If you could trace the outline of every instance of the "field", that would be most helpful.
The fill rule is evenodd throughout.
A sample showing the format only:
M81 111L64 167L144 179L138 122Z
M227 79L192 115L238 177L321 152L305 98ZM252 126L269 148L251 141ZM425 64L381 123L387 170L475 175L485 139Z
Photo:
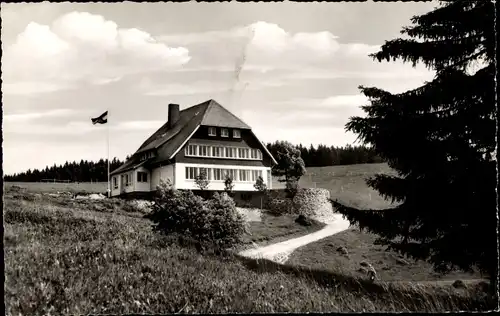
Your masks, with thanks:
M49 193L61 192L84 193L106 193L107 189L107 182L97 182L91 183L87 182L77 183L57 183L27 182L4 182L5 188L8 189L14 186L18 186L26 189L31 192L44 192Z
M255 269L234 256L218 257L200 254L193 249L180 247L175 241L152 232L149 222L137 210L116 208L107 200L92 201L100 206L90 211L85 203L66 206L67 201L45 194L32 194L7 190L4 195L5 210L4 214L5 294L6 314L25 314L29 315L50 314L127 313L211 313L238 312L285 312L412 311L483 310L489 308L489 302L471 290L420 288L401 286L373 285L367 289L361 280L357 283L336 283L322 284L309 273L295 274Z
M384 246L374 245L376 235L366 232L361 233L357 228L352 227L345 231L325 238L314 243L309 244L298 249L292 254L286 263L292 265L301 265L316 269L323 269L338 273L353 273L361 277L365 274L358 271L361 262L365 261L371 264L377 272L378 280L389 281L453 281L457 280L470 281L481 281L482 277L479 273L475 273L471 274L458 271L454 271L449 274L443 275L434 272L430 264L423 261L415 261L411 259L403 257L392 251L386 251ZM336 250L340 247L344 247L349 254L343 255Z
M386 164L361 164L359 165L336 166L324 167L315 167L307 169L307 174L300 179L299 185L306 188L315 187L329 189L332 198L336 198L353 206L376 208L388 205L377 193L377 192L366 186L363 180L365 177L380 172L386 173L391 171ZM34 192L52 192L65 191L74 192L105 193L108 185L104 182L92 183L35 183L7 182L5 184L6 188L16 185L27 189ZM284 184L277 181L277 179L273 177L273 188L284 188Z
M407 281L475 279L481 276L455 273L443 277L433 273L429 265L404 259L373 244L374 236L354 228L297 249L282 269L262 261L243 261L236 256L217 257L209 255L201 255L194 249L179 246L176 241L154 233L141 211L122 203L109 200L83 201L76 202L69 197L54 197L47 192L102 192L106 190L106 183L74 184L6 183L4 197L4 216L5 290L6 314L91 313L177 313L270 312L332 312L411 311L434 312L456 310L491 310L492 304L475 285L469 285L464 289L455 289L450 285L423 283L417 286ZM299 184L303 187L320 187L328 189L332 197L346 204L364 208L382 208L388 204L363 182L366 177L378 172L390 172L385 164L362 165L310 168ZM292 215L276 217L264 214L261 222L250 222L250 235L245 235L245 244L266 244L304 235L321 228L320 223L306 228L295 223ZM379 279L374 285L366 284L364 276L357 272L360 261L368 261L376 268ZM341 245L349 251L348 257L338 254L336 250ZM27 188L20 192L13 185ZM277 181L273 188L282 186Z

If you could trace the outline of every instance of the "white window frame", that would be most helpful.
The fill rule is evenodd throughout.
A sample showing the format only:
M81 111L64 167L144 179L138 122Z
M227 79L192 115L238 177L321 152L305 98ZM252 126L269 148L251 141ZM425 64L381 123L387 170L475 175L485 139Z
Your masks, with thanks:
M113 178L113 185L114 189L117 189L118 187L118 183L117 178L115 175Z
M216 127L208 127L208 135L211 136L217 136L216 129Z
M229 130L226 128L222 128L221 131L221 137L229 137Z
M241 131L238 129L234 129L233 132L233 138L241 138Z
M262 176L263 172L262 170L248 169L235 169L221 168L205 167L201 167L185 166L185 180L194 182L199 174L201 174L202 169L206 170L208 180L212 182L219 183L223 183L225 180L227 174L232 178L234 183L253 183L257 180L258 176Z
M138 171L137 174L137 182L144 183L148 183L148 173L143 171ZM143 179L146 178L146 180Z
M196 157L215 158L224 159L247 160L262 160L263 158L262 152L258 149L245 147L229 146L217 146L202 144L188 144L185 148L185 156L190 157ZM202 156L202 145L206 150L206 154ZM194 154L190 154L191 151Z

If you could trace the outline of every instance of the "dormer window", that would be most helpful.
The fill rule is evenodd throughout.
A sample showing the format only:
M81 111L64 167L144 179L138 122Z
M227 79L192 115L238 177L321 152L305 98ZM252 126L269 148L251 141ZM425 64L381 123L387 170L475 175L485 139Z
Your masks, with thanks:
M240 130L236 129L234 129L233 132L233 138L241 138L241 134Z
M216 136L216 127L208 127L208 135L211 136Z
M224 137L229 137L229 130L226 128L222 128L221 131L221 136Z
M154 157L154 153L153 152L150 152L146 153L142 155L140 160L143 161Z

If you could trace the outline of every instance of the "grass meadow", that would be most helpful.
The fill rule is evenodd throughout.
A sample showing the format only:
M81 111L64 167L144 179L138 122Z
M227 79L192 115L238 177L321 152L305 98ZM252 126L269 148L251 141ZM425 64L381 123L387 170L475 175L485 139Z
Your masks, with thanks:
M67 191L77 192L86 185L84 192L102 192L106 184L34 184L6 183L4 193L4 221L5 299L6 314L38 315L42 314L147 313L301 312L397 312L412 311L429 312L490 310L496 305L479 289L471 285L464 289L407 282L393 283L389 276L394 275L401 279L418 275L421 280L427 280L428 267L420 265L402 268L393 265L392 270L377 269L379 274L386 270L385 278L372 285L352 271L353 267L360 258L376 262L383 251L371 245L373 236L352 229L298 249L284 267L263 260L244 259L232 254L217 256L199 253L193 248L179 245L176 239L163 236L153 232L149 221L143 218L144 213L118 200L72 200L70 196L53 196L50 192ZM384 165L362 165L322 168L311 168L301 183L304 187L323 187L329 189L333 196L357 206L374 205L383 206L372 200L377 199L361 179ZM291 216L275 217L265 214L260 222L250 222L250 233L244 242L264 244L303 235L321 228L321 224L306 228L297 225ZM336 245L343 242L349 249L353 262L337 261Z
M310 273L296 273L255 269L259 261L245 262L232 255L221 257L200 254L194 249L180 246L174 240L154 233L142 213L110 207L106 204L96 210L89 210L84 204L65 206L65 201L51 196L5 191L4 198L5 307L7 315L16 314L35 315L46 314L131 313L213 313L236 312L287 312L410 311L484 310L489 308L487 300L473 291L439 290L412 287L379 285L368 290L360 280L357 286L344 286L342 282L323 284ZM109 203L101 200L93 203Z

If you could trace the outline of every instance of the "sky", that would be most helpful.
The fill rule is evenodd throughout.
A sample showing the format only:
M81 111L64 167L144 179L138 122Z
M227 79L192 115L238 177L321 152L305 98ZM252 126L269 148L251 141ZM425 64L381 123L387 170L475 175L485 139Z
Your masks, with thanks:
M359 92L358 85L373 86L395 93L418 87L433 77L433 73L423 67L397 62L376 62L367 55L376 52L385 41L400 37L402 27L411 25L410 17L431 11L438 2L414 2L374 3L370 1L365 3L265 3L68 3L1 3L2 41L3 171L7 174L72 161L101 159L108 156L123 159L136 151L142 142L167 121L168 103L177 103L183 109L213 98L249 125L261 141L287 140L295 144L322 144L340 146L355 144L356 135L345 131L345 125L351 116L365 116L360 106L367 104L367 99ZM92 126L90 118L98 116L109 110L108 124Z

